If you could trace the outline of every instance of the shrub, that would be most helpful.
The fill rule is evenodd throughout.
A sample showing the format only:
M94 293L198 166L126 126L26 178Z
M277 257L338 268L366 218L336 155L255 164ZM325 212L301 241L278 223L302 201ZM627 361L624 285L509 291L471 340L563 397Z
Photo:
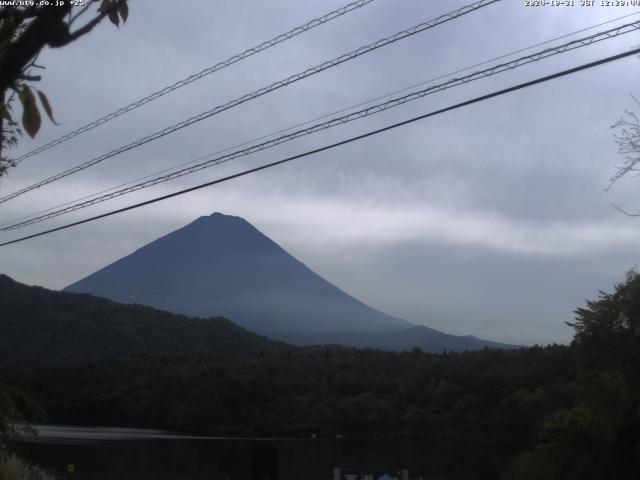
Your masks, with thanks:
M0 445L0 480L54 480L54 476L37 466L28 465L21 459L14 454L7 452L5 448Z

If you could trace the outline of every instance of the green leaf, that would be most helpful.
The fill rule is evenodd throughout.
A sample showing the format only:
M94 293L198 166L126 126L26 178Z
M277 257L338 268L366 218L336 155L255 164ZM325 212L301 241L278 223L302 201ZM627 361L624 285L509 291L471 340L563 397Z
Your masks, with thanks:
M32 138L36 135L40 128L41 124L41 117L37 107L35 97L29 86L24 85L20 90L19 97L23 107L22 123L25 130Z
M39 90L36 90L41 103L43 106L45 111L50 119L55 125L59 125L55 120L53 116L53 112L51 106L45 93Z

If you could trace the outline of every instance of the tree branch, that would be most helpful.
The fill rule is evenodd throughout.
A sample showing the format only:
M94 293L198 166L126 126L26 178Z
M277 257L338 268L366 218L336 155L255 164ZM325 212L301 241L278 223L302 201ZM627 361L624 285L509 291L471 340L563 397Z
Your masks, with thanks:
M90 1L83 7L74 15L73 15L69 21L69 26L70 26L82 15L89 9L90 9L93 4L94 3Z
M614 209L630 217L640 217L640 211L632 212L627 211L615 204L611 204Z
M63 19L71 8L70 3L60 6L54 6L43 9L42 13L33 20L22 34L4 50L0 70L0 91L4 91L12 85L17 77L22 73L25 67L40 51L45 45L65 34L65 28L68 35L68 29Z
M72 42L76 40L82 36L88 33L96 26L107 16L111 13L118 10L127 0L119 0L112 4L97 16L82 27L72 33L69 33L66 39L65 39L59 44L50 46L54 47L60 47Z

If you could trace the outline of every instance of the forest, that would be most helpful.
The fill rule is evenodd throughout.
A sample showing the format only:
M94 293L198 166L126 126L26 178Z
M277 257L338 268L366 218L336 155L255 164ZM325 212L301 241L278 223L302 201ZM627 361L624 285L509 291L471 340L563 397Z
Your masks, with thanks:
M50 423L148 427L201 434L241 436L322 437L332 438L338 435L353 438L421 437L441 443L463 441L518 445L528 453L518 458L514 467L534 478L637 478L640 468L640 277L632 271L613 293L601 293L599 298L576 310L572 345L461 352L426 353L418 349L400 352L326 346L318 347L262 350L225 355L140 353L112 358L74 358L30 361L7 359L0 364L0 379L15 391L23 392L39 405Z
M86 359L93 358L112 358L145 353L180 355L195 353L222 355L246 355L294 350L296 347L259 336L221 317L203 319L187 317L136 304L122 304L88 294L75 294L48 290L40 287L26 286L5 275L0 275L0 302L3 314L0 318L0 360L18 360L22 361Z
M415 351L403 353L325 348L293 354L217 358L203 355L176 357L145 355L110 360L45 362L30 365L11 363L2 364L1 373L6 382L32 396L56 423L149 427L191 432L231 435L324 436L420 436L477 435L514 436L528 440L546 413L561 407L571 406L574 372L570 349L555 346L511 351L490 350L436 355Z

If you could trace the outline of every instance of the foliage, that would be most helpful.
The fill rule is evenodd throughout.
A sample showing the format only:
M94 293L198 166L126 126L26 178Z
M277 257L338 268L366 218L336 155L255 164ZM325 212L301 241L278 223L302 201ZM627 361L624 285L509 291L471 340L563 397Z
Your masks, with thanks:
M0 319L0 359L30 360L125 356L136 353L188 354L193 352L213 354L237 354L258 355L262 352L267 353L295 350L292 346L270 340L252 333L223 318L200 319L187 317L137 305L124 305L90 295L49 291L43 288L22 285L0 274L0 304L2 308Z
M38 287L27 287L0 275L0 302L3 306L0 343L1 379L41 403L54 422L140 426L206 433L266 435L334 435L339 433L357 436L475 436L512 437L531 442L544 417L560 407L572 407L572 358L567 347L534 348L508 351L493 350L435 355L416 350L400 353L332 347L294 347L257 336L223 319L193 319L137 305L125 305L85 294L54 292Z
M590 478L593 464L597 464L611 472L610 457L603 454L611 448L613 430L609 420L586 406L581 405L573 408L561 410L553 414L544 424L540 434L541 447L548 452L558 474L563 478L569 479Z
M435 354L418 350L395 352L327 346L298 348L256 336L223 319L191 319L136 305L122 305L88 295L63 294L21 285L0 275L0 302L3 306L2 326L0 380L34 398L56 423L144 427L224 435L303 436L343 435L360 438L400 436L456 441L465 438L514 443L528 449L515 459L503 478L623 479L640 477L640 274L632 272L610 293L601 292L599 298L576 310L572 345Z
M27 464L21 459L15 455L6 451L0 443L0 479L5 480L53 480L54 476L36 466L32 466Z
M46 46L58 48L68 45L88 33L106 17L118 27L121 19L124 24L128 17L128 9L127 0L89 0L84 6L79 2L65 1L57 5L53 2L7 2L0 7L0 177L14 164L2 155L3 149L16 145L24 129L30 137L36 136L41 124L41 116L38 101L50 120L54 123L53 110L45 93L32 87L32 83L41 80L41 76L33 73L34 69L43 69L36 62L40 51ZM13 119L14 105L17 100L21 104L22 110L21 122ZM89 11L99 1L100 5L95 13L87 18Z
M549 452L558 476L565 478L597 479L602 478L638 478L640 474L640 373L640 274L632 270L611 294L601 292L598 300L587 302L587 307L576 309L576 321L570 324L576 330L572 346L577 362L576 393L576 406L560 410L547 419L540 433L541 446Z
M579 350L586 355L589 367L599 366L604 360L608 369L631 368L638 368L638 352L635 348L640 340L640 273L631 270L626 276L625 281L616 285L614 293L610 294L601 291L597 301L587 301L587 308L579 308L575 311L576 315L576 321L568 324L575 329L574 343ZM631 363L627 364L624 360L627 356ZM633 373L626 370L626 374Z
M540 449L529 449L521 452L514 457L510 463L509 467L505 470L501 476L501 480L549 480L555 476L546 452Z
M28 423L30 421L40 421L45 418L43 410L28 396L12 387L0 384L0 440L4 437L9 437L20 434L34 434ZM28 465L18 457L6 451L2 442L0 441L0 480L53 480L53 477L46 472L37 467Z
M607 189L610 189L616 181L628 175L637 176L640 171L640 119L636 112L627 110L621 118L610 127L616 131L614 136L617 144L619 153L625 158L624 163L616 168L617 170L610 180L610 183ZM628 212L616 206L618 210L630 216L640 216L640 212ZM636 105L640 108L640 103L637 98L632 96Z
M85 294L71 294L24 286L0 274L0 302L3 306L0 342L0 380L32 396L45 409L54 422L140 426L206 433L266 435L295 435L414 436L455 437L459 435L471 436L512 437L531 444L545 416L557 409L572 407L573 359L567 347L534 348L517 350L493 350L435 355L416 350L400 353L332 347L298 348L257 336L223 319L193 319L137 305L125 305Z
M22 363L7 363L0 367L0 375L9 383L27 392L42 404L54 422L93 425L135 426L224 435L331 436L342 434L361 438L397 436L443 438L484 437L532 444L536 430L546 416L558 408L571 406L571 359L568 347L554 347L513 350L487 350L461 353L433 354L416 351L403 353L326 347L252 356L216 356L192 355L183 357L146 355L110 360Z
M44 412L38 404L25 394L9 386L0 384L0 438L17 434L32 433L27 424L31 420L40 420L45 417Z

